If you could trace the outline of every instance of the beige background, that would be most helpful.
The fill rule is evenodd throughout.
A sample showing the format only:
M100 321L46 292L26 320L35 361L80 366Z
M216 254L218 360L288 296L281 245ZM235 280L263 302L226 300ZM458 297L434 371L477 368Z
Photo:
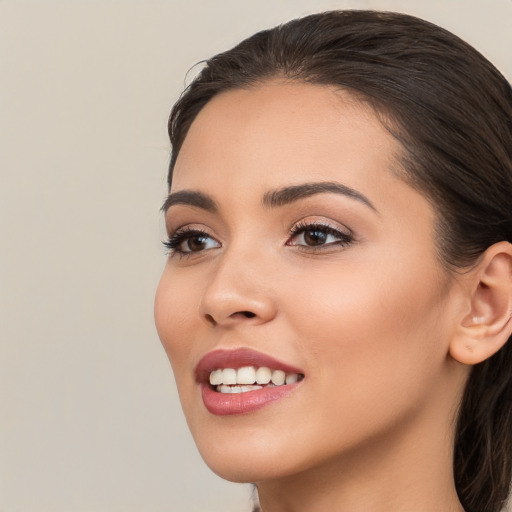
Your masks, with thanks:
M0 488L0 512L242 512L248 509L248 487L223 482L207 470L196 453L180 411L171 372L152 325L152 297L165 256L160 243L164 231L158 210L165 194L165 176L169 153L166 129L167 114L182 87L187 69L195 62L228 47L253 32L292 17L324 9L349 7L400 10L416 14L438 23L468 39L512 78L512 0L376 0L372 1L276 0L119 1L109 0L28 1L0 0Z

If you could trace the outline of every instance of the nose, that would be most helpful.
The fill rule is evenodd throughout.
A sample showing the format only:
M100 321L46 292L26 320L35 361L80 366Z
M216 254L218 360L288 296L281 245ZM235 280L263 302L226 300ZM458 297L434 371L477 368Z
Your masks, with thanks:
M269 286L271 278L269 268L261 260L257 263L253 258L240 255L224 258L212 272L212 277L204 289L200 304L200 314L203 320L211 326L259 325L270 321L277 315L277 309L275 297Z

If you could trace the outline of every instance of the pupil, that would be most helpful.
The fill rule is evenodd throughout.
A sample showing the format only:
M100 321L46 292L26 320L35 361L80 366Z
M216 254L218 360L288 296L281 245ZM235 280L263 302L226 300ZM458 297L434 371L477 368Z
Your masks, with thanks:
M195 236L197 237L193 237L188 240L188 246L191 251L198 251L204 249L205 243L205 237L203 236Z
M326 240L327 234L319 230L312 230L310 231L306 231L304 234L304 239L308 246L309 245L319 245L324 244Z

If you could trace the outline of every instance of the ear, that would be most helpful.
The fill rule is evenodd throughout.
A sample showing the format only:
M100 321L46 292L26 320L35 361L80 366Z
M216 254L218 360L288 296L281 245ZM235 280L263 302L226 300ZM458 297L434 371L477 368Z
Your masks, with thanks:
M464 364L473 365L486 360L499 350L508 340L512 332L512 244L505 242L500 242L488 248L477 265L469 271L466 291L469 303L469 313L465 314L450 343L450 355L456 360Z

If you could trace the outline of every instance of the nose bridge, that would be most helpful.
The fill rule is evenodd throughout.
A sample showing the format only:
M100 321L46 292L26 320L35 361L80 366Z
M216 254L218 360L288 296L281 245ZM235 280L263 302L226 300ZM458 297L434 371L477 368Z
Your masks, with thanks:
M206 284L200 304L200 313L208 323L217 325L222 324L231 324L244 321L249 321L254 324L267 322L276 315L276 305L270 285L272 264L264 255L262 251L239 244L233 245L225 248L223 254L218 257L218 264L212 272L210 281Z

